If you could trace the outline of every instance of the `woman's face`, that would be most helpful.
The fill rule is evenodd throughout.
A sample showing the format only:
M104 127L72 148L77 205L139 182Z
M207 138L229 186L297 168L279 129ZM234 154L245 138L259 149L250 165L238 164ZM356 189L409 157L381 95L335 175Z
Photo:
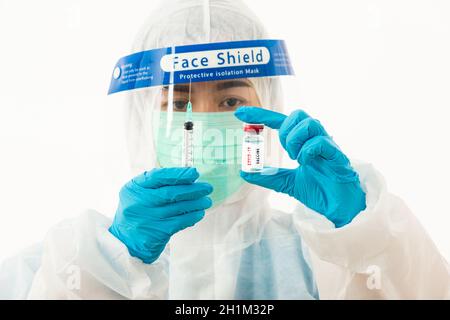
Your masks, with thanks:
M220 112L233 111L239 107L245 105L260 106L260 102L257 96L256 91L251 82L247 79L228 80L207 82L200 82L189 84L178 84L173 87L173 98L170 99L170 93L169 87L163 87L162 91L161 110L165 111L169 108L173 108L173 111L178 112L186 111L186 106L189 100L189 93L193 112ZM169 100L171 100L173 106L169 106Z

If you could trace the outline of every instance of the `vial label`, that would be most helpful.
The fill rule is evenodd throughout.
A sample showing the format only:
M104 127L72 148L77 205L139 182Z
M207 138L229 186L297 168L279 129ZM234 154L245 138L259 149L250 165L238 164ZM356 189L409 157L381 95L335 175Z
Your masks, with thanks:
M247 172L257 172L262 170L264 166L264 154L263 141L259 140L260 141L250 141L253 139L248 139L244 138L242 149L242 161L241 168L242 166L242 171Z

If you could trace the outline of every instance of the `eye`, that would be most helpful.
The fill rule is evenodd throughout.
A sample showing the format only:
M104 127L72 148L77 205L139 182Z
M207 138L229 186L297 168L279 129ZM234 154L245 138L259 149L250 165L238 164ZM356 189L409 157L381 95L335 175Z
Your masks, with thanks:
M178 100L173 102L173 107L175 111L181 111L185 110L186 106L188 102L189 101L182 100Z
M227 99L222 102L221 101L220 107L229 108L235 108L239 106L244 104L244 101L240 99L236 98L227 98Z

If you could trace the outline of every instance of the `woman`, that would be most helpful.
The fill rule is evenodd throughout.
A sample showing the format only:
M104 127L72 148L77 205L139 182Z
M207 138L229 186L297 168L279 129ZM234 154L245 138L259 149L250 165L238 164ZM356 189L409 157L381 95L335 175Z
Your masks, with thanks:
M184 299L297 299L446 298L450 297L449 266L402 200L387 192L383 179L370 165L351 163L320 124L303 111L298 110L288 116L282 114L280 82L273 77L245 78L167 86L158 86L131 93L127 101L127 130L131 162L136 176L121 189L117 211L113 221L94 211L88 211L76 219L65 221L50 230L43 244L5 263L1 272L2 298ZM240 1L174 1L166 1L148 21L135 41L133 52L184 45L268 39L266 32L257 19ZM265 124L291 158L298 160L300 167L290 170L274 168L255 174L240 173L236 161L216 162L217 158L206 156L192 168L179 168L179 141L174 138L173 128L180 128L185 120L186 105L191 101L194 107L194 122L214 131L242 128L242 122ZM271 190L286 193L297 199L299 205L293 214L287 214L269 206L267 199ZM210 146L213 150L239 147L236 142ZM271 159L274 166L278 167L277 159Z

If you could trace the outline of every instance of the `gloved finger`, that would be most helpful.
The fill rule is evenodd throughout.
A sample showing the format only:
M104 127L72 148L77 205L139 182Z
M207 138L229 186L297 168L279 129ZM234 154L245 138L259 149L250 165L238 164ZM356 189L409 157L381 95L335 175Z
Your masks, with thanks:
M249 123L263 124L273 129L279 129L286 117L284 114L269 110L260 107L246 106L242 106L235 111L234 114L238 119L244 122Z
M198 210L200 211L195 211L187 213L166 219L165 222L166 223L165 227L168 233L172 234L172 235L182 230L192 226L199 222L204 216L206 211L202 210Z
M165 186L182 185L187 184L191 184L198 179L199 175L196 168L190 167L174 167L170 168L156 168L145 172L137 177L133 178L133 182L142 187L156 189Z
M286 193L292 195L295 180L295 176L296 172L295 169L287 169L281 168L265 167L262 171L253 173L249 173L241 171L240 175L243 179L249 183L253 184L269 189L279 192Z
M326 136L316 136L304 143L304 144L299 154L297 159L300 164L305 165L314 159L318 157L334 163L338 165L346 165L350 162L348 159L330 137Z
M185 214L185 213L209 209L212 205L212 200L208 197L203 197L199 199L183 201L172 203L164 206L158 207L152 209L152 215L161 219L165 219Z
M316 136L328 136L325 130L318 120L309 117L296 124L293 128L288 134L286 138L286 149L290 158L294 160L298 157L300 151L305 142L312 138Z
M195 183L188 185L167 186L159 188L157 194L160 199L162 203L171 203L181 201L190 200L194 200L208 195L212 193L213 189L212 185L208 183L204 182L195 182Z
M281 126L279 130L279 138L280 142L285 150L287 150L286 144L286 140L288 135L295 126L302 121L310 117L309 116L306 112L305 112L301 110L295 110L285 119Z
M120 197L123 201L127 201L141 206L150 208L157 207L172 203L179 201L192 200L198 199L207 195L213 191L213 187L209 184L205 182L198 182L188 185L167 186L156 189L152 189L144 188L138 185L132 180L125 185L120 191Z

